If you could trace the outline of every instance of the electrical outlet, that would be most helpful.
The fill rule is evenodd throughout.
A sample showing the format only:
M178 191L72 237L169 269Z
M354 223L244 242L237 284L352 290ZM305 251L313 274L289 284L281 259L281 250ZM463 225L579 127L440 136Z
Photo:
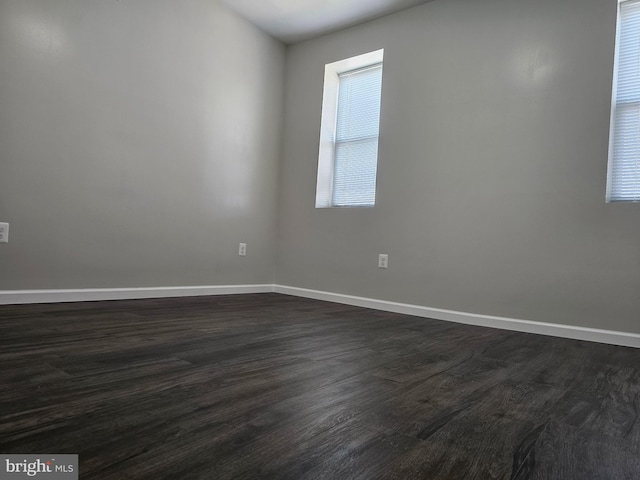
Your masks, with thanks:
M241 256L246 256L247 244L245 243L239 243L238 255Z
M9 223L0 223L0 243L8 243L9 235Z
M379 254L378 264L378 268L387 269L388 267L388 254Z

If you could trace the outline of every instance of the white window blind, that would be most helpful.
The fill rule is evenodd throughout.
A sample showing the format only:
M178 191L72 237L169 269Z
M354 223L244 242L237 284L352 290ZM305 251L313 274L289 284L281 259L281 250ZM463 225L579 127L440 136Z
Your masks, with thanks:
M640 0L631 0L620 3L615 85L612 118L612 144L610 158L607 200L613 202L619 201L640 202Z
M337 117L336 122L332 205L337 206L369 206L375 204L377 161L382 75L382 63L339 74Z

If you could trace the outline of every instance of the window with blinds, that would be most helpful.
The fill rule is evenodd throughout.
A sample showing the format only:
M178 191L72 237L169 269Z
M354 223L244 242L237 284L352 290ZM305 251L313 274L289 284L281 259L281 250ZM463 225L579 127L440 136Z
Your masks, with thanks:
M325 66L325 76L316 197L316 208L373 206L375 202L382 78L383 64L383 49L330 64Z
M619 3L618 30L612 111L612 121L607 192L607 202L640 202L640 0L628 0Z
M371 66L339 74L337 121L335 147L333 206L366 206L375 204L375 199L381 89L382 79L382 63Z

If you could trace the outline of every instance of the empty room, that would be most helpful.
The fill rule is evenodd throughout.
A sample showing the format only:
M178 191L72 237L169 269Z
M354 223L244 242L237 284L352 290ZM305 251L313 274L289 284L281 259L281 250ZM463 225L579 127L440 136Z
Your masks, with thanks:
M0 478L118 479L597 480L640 479L640 0L0 0Z

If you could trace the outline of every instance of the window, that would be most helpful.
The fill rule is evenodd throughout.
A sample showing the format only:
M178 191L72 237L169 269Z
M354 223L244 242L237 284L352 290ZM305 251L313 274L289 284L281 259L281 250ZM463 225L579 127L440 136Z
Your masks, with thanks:
M607 196L607 202L640 202L640 0L627 0L619 3L618 32L616 44L616 61L612 110Z
M316 208L372 206L375 202L380 109L381 97L383 49L373 52L326 65L325 72L316 197Z

